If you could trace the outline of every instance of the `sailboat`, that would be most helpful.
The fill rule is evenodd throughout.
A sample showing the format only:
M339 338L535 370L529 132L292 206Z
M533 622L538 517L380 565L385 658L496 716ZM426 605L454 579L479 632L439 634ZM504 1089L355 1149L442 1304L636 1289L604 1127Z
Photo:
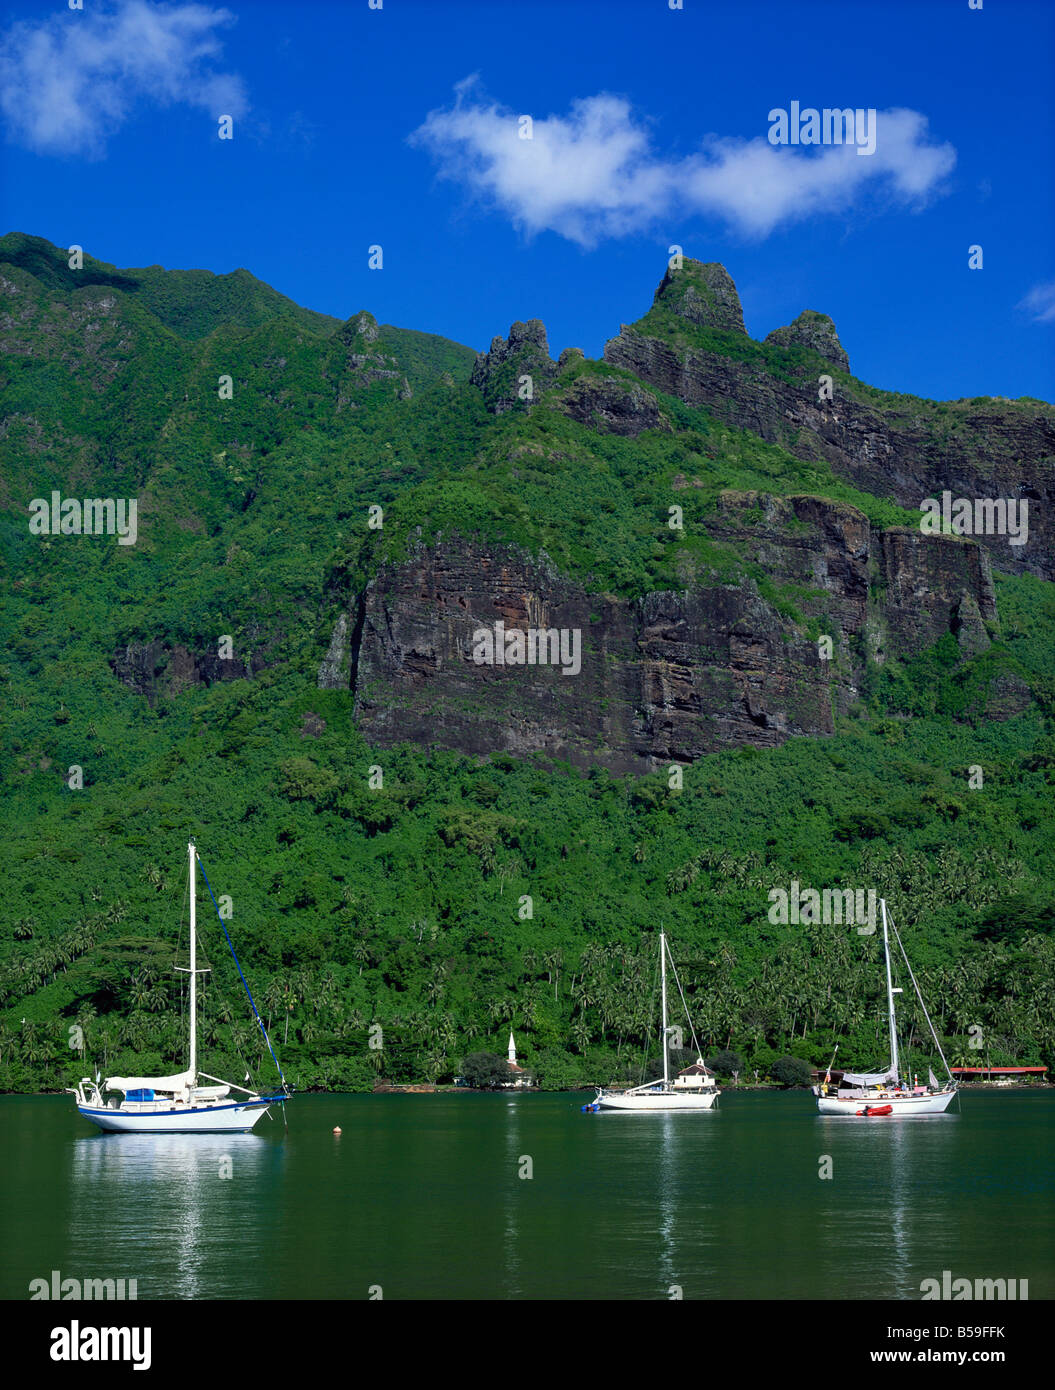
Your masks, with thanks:
M196 904L196 866L200 861L193 841L188 844L190 898L189 973L189 1057L187 1070L166 1077L112 1076L101 1082L98 1072L95 1079L83 1078L76 1088L68 1088L75 1098L79 1113L104 1131L122 1133L190 1133L249 1132L272 1103L284 1103L290 1093L247 985L246 992L283 1084L281 1094L264 1095L198 1071L197 1057L197 974L207 972L197 967ZM231 1091L238 1092L241 1098L231 1099ZM119 1093L121 1098L107 1096L107 1092ZM200 1085L200 1079L216 1084ZM235 955L240 977L245 981Z
M669 955L665 934L660 932L662 1043L663 1078L631 1089L621 1090L598 1088L596 1098L587 1109L595 1110L649 1112L709 1110L715 1106L720 1093L714 1076L703 1061L673 960ZM682 1071L672 1080L669 1074L667 997L667 964L668 956L698 1053L696 1063Z
M890 1054L890 1066L873 1073L836 1072L837 1082L833 1084L831 1063L823 1081L813 1089L820 1114L861 1117L887 1117L926 1116L944 1113L957 1093L957 1086L947 1062L896 928L888 915L885 900L881 900ZM895 996L904 991L893 986L889 935L892 930L948 1080L941 1085L931 1069L928 1073L928 1085L921 1085L914 1077L911 1084L900 1076L895 1004Z

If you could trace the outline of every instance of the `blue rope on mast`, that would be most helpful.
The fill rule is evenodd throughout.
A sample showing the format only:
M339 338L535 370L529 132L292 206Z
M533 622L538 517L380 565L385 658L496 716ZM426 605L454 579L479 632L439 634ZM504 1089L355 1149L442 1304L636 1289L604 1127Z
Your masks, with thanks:
M280 1065L271 1045L266 1028L258 1011L241 968L234 948L210 885L199 854L197 859L211 899L219 921L250 1003L283 1085L286 1086L285 1078Z

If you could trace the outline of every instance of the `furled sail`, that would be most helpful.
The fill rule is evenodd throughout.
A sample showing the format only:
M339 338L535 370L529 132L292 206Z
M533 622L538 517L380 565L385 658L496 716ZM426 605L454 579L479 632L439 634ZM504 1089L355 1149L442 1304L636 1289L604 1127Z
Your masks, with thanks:
M105 1083L105 1088L123 1092L149 1090L171 1093L180 1092L194 1084L195 1076L190 1070L181 1073L164 1077L109 1077Z
M892 1070L889 1066L886 1070L867 1074L859 1074L848 1072L843 1073L841 1085L846 1086L872 1086L881 1084L888 1081L896 1080Z

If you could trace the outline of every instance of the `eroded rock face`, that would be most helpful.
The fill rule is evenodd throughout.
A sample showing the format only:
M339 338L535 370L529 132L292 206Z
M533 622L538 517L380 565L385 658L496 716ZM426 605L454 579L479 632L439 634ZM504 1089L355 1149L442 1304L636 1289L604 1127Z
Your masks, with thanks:
M657 429L671 431L672 427L660 409L653 395L641 386L616 376L598 377L592 375L579 377L569 389L563 401L563 409L572 419L582 424L627 437L635 437L646 430Z
M423 552L399 569L381 573L364 594L362 636L355 675L355 715L366 736L381 744L408 740L483 755L502 750L521 756L537 753L583 766L602 765L614 771L641 771L670 758L688 761L729 743L776 744L792 733L831 732L827 671L814 659L812 680L799 679L814 655L805 642L790 656L778 621L757 596L731 585L691 594L651 594L635 604L591 595L515 549L467 545L455 552L443 547ZM565 677L559 665L486 666L473 663L474 633L501 620L506 628L579 630L582 644L581 672Z
M826 360L846 372L850 371L849 359L841 344L832 319L827 315L808 310L800 314L790 325L773 330L764 340L768 343L788 347L801 346L816 352Z
M742 309L734 282L723 266L717 263L704 263L691 259L684 259L681 269L667 271L654 296L654 303L662 305L695 326L745 333Z
M244 679L267 667L267 655L262 651L256 651L246 660L222 658L212 651L192 651L182 644L156 640L149 643L135 643L119 649L110 660L111 669L126 686L146 698L148 705L155 706L159 698L171 698L191 686L210 685L218 681Z
M988 554L979 546L956 537L936 536L928 537L911 528L893 527L880 533L878 558L883 594L883 615L893 636L892 649L895 655L915 655L950 631L959 632L972 606L982 622L996 623L997 613Z
M604 360L632 372L644 382L691 404L707 407L732 427L748 430L802 458L827 458L835 472L871 494L892 498L906 508L917 509L926 498L940 500L945 489L955 498L1005 498L1028 503L1028 540L1014 545L1009 535L980 535L975 538L989 551L996 566L1010 573L1028 571L1051 581L1055 573L1055 408L1037 402L1003 406L997 401L953 403L945 423L935 424L934 407L914 407L911 400L894 397L882 411L836 390L834 401L818 401L817 378L808 373L799 380L784 380L760 364L697 348L680 348L627 326L605 346Z
M511 326L508 338L495 337L488 352L478 355L471 376L472 383L481 389L488 408L497 415L524 403L529 403L554 381L558 366L550 359L546 330L541 320L533 319L526 322L515 321ZM523 377L531 377L531 395L527 397L520 394Z
M809 496L778 499L755 493L725 493L711 533L734 542L746 558L757 559L774 581L793 586L798 617L783 617L750 579L727 584L701 577L683 592L653 592L633 601L591 594L546 563L513 547L456 540L418 549L408 561L381 570L344 620L340 646L347 656L357 722L369 740L384 745L407 740L484 756L501 750L638 773L736 745L774 746L793 736L832 734L835 714L857 698L859 633L879 661L889 654L907 655L973 618L993 622L995 615L986 554L968 542L888 532L872 535L867 518L854 508ZM581 633L581 670L565 676L559 665L487 665L474 662L474 634L501 621L505 630L562 629ZM827 660L805 624L812 617L832 640L833 659ZM330 652L319 683L344 665Z
M407 379L394 356L383 354L375 348L380 331L374 316L367 311L360 311L342 324L335 334L335 340L342 348L341 379L338 387L336 408L338 412L348 408L357 409L356 395L364 387L377 382L398 382L397 393L401 400L409 400L413 393Z

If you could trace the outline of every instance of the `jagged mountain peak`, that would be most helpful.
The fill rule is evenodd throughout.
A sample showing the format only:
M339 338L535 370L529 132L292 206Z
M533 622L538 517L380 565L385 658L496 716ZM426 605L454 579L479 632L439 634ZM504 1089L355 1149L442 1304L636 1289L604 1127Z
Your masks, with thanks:
M473 370L471 380L483 393L489 409L498 415L522 402L529 402L556 377L557 367L550 356L545 326L540 319L513 322L507 338L495 336L487 353L478 354ZM525 377L530 377L530 394L525 394Z
M767 335L765 342L779 346L788 347L801 346L815 351L825 359L849 374L850 369L848 356L841 344L834 322L828 315L812 310L805 310L789 325L777 328Z
M338 336L342 341L353 343L361 340L368 343L376 341L380 331L375 316L368 311L362 310L348 318L338 330Z
M684 259L679 269L668 268L654 296L654 306L663 306L696 326L745 333L742 309L735 284L725 267L718 263L704 263L690 258Z

